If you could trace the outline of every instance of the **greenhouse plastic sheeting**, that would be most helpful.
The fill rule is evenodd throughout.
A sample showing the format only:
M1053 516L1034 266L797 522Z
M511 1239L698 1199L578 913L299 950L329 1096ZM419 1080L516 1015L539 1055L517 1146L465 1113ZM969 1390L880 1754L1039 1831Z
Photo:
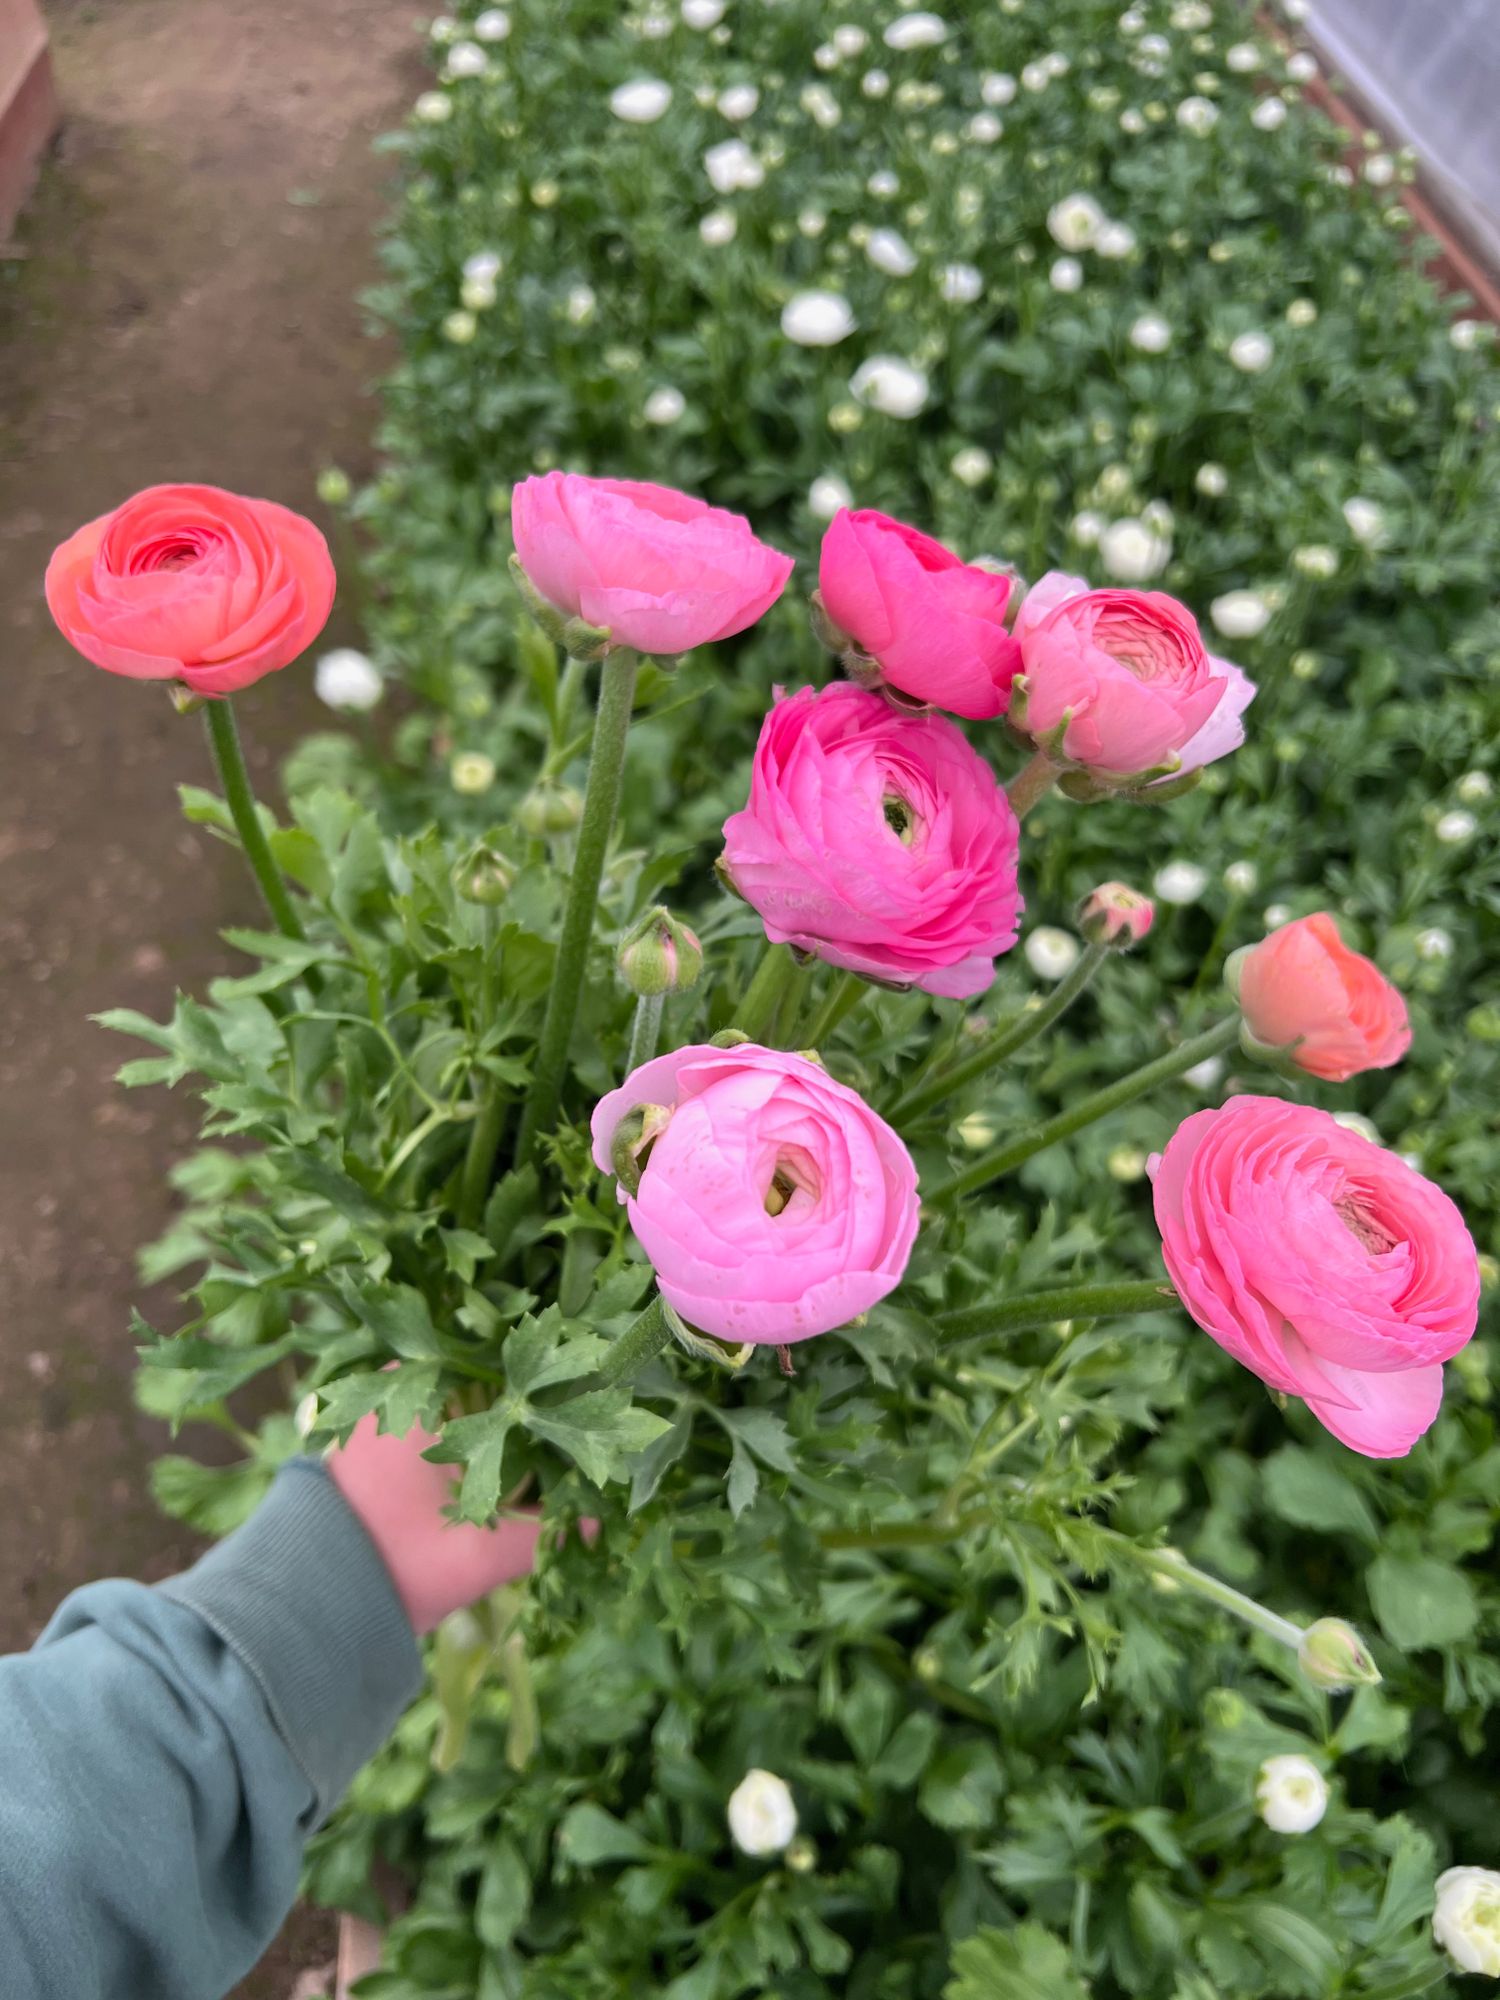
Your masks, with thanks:
M1308 23L1333 67L1343 74L1387 132L1416 148L1425 170L1467 223L1492 262L1500 261L1500 0L1315 0Z

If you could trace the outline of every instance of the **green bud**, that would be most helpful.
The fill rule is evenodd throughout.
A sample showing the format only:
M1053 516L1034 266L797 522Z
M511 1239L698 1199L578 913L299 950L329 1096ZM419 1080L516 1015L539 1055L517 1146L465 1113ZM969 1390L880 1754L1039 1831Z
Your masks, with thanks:
M1383 1679L1360 1635L1346 1621L1328 1616L1316 1621L1305 1630L1298 1651L1298 1661L1303 1675L1313 1686L1332 1692L1347 1691L1357 1686L1378 1684Z
M344 505L350 498L352 487L348 476L341 468L329 466L319 473L316 483L317 496L327 505L335 507Z
M517 810L517 819L524 830L533 836L542 837L571 831L577 827L582 817L584 801L577 789L553 779L542 779L524 798Z
M663 906L657 905L646 913L623 939L617 957L618 968L627 985L639 997L650 997L691 989L702 972L703 952L697 935Z
M817 1866L817 1850L813 1841L805 1835L798 1835L784 1850L784 1863L787 1869L795 1874L810 1874Z
M621 1186L631 1195L637 1192L651 1148L670 1122L671 1108L658 1104L641 1104L633 1108L616 1127L611 1140L611 1158L613 1171Z
M504 901L514 884L517 872L515 865L497 848L480 839L455 864L452 875L455 891L464 900L487 907L496 907Z

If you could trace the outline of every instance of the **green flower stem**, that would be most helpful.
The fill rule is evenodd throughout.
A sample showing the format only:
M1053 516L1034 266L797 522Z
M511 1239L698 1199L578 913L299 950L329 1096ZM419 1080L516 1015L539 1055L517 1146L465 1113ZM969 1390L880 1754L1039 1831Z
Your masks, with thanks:
M939 1314L935 1323L945 1343L1007 1333L1066 1320L1107 1318L1164 1309L1177 1303L1177 1295L1163 1279L1105 1284L1065 1286Z
M290 939L303 940L306 934L273 858L259 817L231 705L228 699L209 699L203 707L208 737L228 807L245 854L269 910L279 930Z
M1194 1565L1170 1548L1146 1549L1116 1530L1103 1529L1099 1531L1115 1548L1156 1575L1190 1591L1266 1635L1296 1651L1304 1638L1304 1629Z
M638 997L633 1022L630 1043L626 1061L626 1076L656 1055L664 1007L665 994Z
M859 1005L870 989L869 984L857 974L844 970L833 981L821 1005L800 1037L803 1046L817 1050Z
M903 1096L890 1111L891 1120L916 1117L964 1088L1030 1041L1044 1033L1071 1005L1091 982L1110 950L1104 943L1088 943L1072 968L1040 1005L1025 1010L994 1032L973 1055Z
M569 890L529 1094L517 1140L517 1164L528 1164L557 1123L569 1053L592 938L603 867L620 800L626 748L639 661L635 652L623 648L607 655L601 667L600 686L583 813L578 830Z
M1160 1083L1170 1080L1234 1045L1240 1033L1240 1020L1237 1014L1094 1094L1083 1098L1053 1118L988 1153L926 1194L925 1206L935 1207L972 1192L1020 1165L1040 1151L1105 1116L1145 1096Z
M506 1113L506 1099L496 1078L480 1071L477 1089L478 1106L464 1161L457 1205L457 1218L462 1227L473 1228L479 1220L490 1186ZM481 911L481 977L475 1032L481 1042L493 1019L496 942L494 909L485 906Z
M758 1042L764 1042L774 1023L786 985L797 970L789 948L783 945L769 945L765 952L730 1024L731 1028Z
M1036 750L1017 775L1006 788L1007 796L1018 819L1023 820L1037 803L1050 791L1061 774L1063 767L1055 763L1042 750Z
M813 977L814 961L800 960L794 956L793 966L782 992L771 1027L766 1037L768 1044L779 1049L799 1048L807 1045L806 1038L800 1028L806 997Z
M634 1375L669 1344L672 1337L664 1300L658 1295L625 1332L615 1341L605 1361L586 1386L592 1390L609 1388Z
M553 748L558 751L568 744L572 736L572 720L583 687L587 663L569 656L566 660L557 690L556 711L557 723Z

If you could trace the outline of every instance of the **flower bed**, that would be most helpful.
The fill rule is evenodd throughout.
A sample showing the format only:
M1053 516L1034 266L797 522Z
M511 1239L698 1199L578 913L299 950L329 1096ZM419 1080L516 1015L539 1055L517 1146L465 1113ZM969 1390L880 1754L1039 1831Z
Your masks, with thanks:
M146 1407L227 1422L222 1398L273 1364L294 1366L304 1429L439 1422L473 1517L534 1483L561 1524L601 1516L602 1549L557 1546L530 1594L444 1628L426 1695L316 1849L314 1893L371 1914L377 1851L412 1883L373 1993L901 1999L1437 1992L1448 1960L1495 1971L1489 1847L1496 1453L1484 1347L1466 1344L1478 1275L1442 1183L1494 1256L1495 864L1483 839L1495 726L1496 378L1486 346L1407 266L1383 154L1353 191L1282 61L1221 7L1000 6L961 21L873 6L685 0L680 14L528 4L443 27L413 128L387 308L405 343L389 402L390 470L354 510L374 534L372 644L419 696L382 764L325 741L298 755L292 824L259 843L217 709L228 804L190 794L187 808L293 879L292 929L241 937L258 968L180 1010L132 1081L206 1075L213 1143L182 1169L188 1211L151 1269L209 1265L186 1336L147 1345ZM210 1526L236 1517L298 1435L278 1417L229 1475L167 1460L162 1498ZM757 540L663 501L644 527L629 495L546 478L552 467L676 483L749 514ZM740 1170L748 1103L777 1133L770 1178ZM370 692L347 660L325 685Z

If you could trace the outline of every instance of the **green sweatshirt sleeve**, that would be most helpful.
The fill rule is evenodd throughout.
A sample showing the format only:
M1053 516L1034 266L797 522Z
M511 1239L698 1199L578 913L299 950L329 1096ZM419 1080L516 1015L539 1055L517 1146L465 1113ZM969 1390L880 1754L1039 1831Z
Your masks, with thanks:
M0 1660L0 1979L6 2000L219 2000L264 1952L294 1898L304 1840L390 1731L421 1682L413 1632L378 1553L322 1466L307 1459L287 1466L252 1519L182 1576L154 1589L118 1580L91 1585L66 1600L30 1654Z

